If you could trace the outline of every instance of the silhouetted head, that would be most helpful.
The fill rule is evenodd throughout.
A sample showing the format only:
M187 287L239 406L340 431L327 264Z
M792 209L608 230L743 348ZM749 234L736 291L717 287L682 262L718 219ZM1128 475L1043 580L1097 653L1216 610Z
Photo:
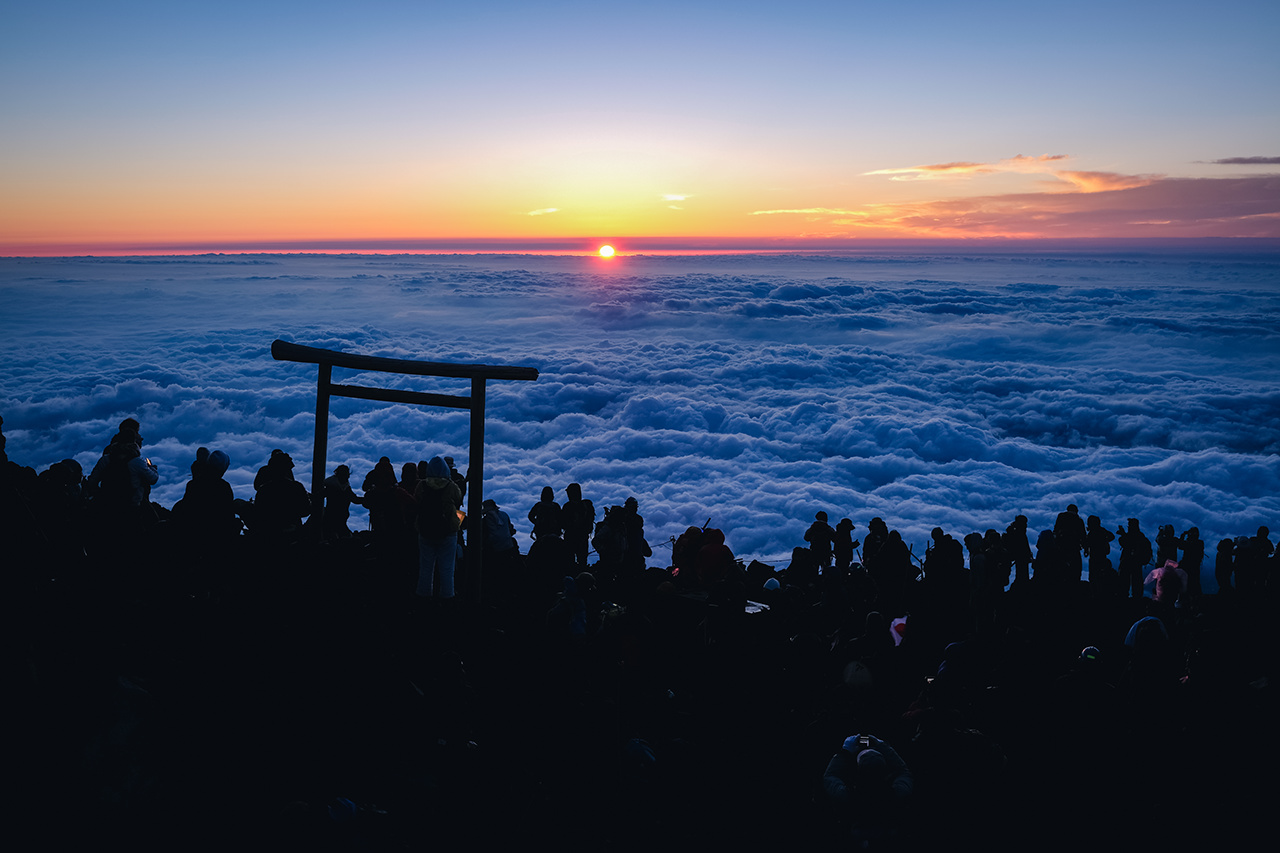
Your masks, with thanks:
M1190 527L1186 532L1186 537L1190 540L1194 541L1199 539L1199 532L1197 527Z
M818 511L815 516L815 520L823 522L827 522L828 517L825 511Z
M1129 518L1128 521L1128 528L1130 532L1135 532L1139 531L1139 520L1136 518Z
M140 432L140 423L135 419L130 417L123 420L118 428L122 432L127 430L133 432L137 437L137 443L140 447L143 442Z
M450 472L447 464L440 456L433 456L427 465L426 477L433 478L450 479Z
M545 502L550 502L554 500L554 490L549 486L544 486L541 492L541 500Z
M581 500L582 496L581 486L577 483L570 483L566 489L566 493L569 499L573 501Z
M1078 508L1076 504L1071 504L1067 507L1067 511L1072 514L1077 515L1079 514Z
M857 753L853 783L855 787L865 789L875 788L883 784L888 772L888 764L883 754L874 748L867 748Z
M345 465L338 465L334 471L334 475L343 480L349 479L350 473L349 467Z
M852 531L856 527L850 518L842 518L837 525L837 529L844 531Z
M1268 526L1261 526L1258 528L1257 537L1260 539L1267 539L1270 532Z
M451 471L456 467L455 464L454 457L449 456L444 457L444 461L450 470Z
M634 512L638 511L638 500L634 497L628 497L624 503L624 510L630 512Z
M1087 522L1087 527L1091 529L1101 528L1101 521L1099 516L1095 515L1089 515Z
M229 468L230 460L228 454L220 450L216 450L209 454L206 465L206 469L213 478L221 478Z
M940 540L944 537L945 533L941 527L934 527L931 532L931 537L935 542Z

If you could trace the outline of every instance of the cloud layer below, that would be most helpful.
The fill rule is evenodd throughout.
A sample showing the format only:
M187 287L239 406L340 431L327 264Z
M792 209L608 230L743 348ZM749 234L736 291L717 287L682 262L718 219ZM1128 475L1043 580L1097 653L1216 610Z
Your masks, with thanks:
M271 359L272 339L383 356L537 367L540 381L489 384L485 488L520 526L542 486L580 482L599 508L637 496L657 561L667 557L666 539L711 517L738 556L782 563L818 510L852 518L861 530L878 514L921 551L935 523L956 534L1004 526L1020 512L1041 530L1071 501L1113 527L1129 516L1183 530L1195 524L1208 541L1280 525L1280 257L1271 255L898 254L859 256L725 256L657 257L252 255L143 258L1 259L0 402L11 459L41 469L66 456L90 467L122 417L136 415L163 476L154 497L167 505L179 498L197 445L227 451L236 496L251 497L253 475L274 446L288 449L308 483L316 368ZM382 454L399 464L448 453L466 467L467 414L456 411L335 399L330 434L329 467L345 461L359 477ZM466 394L457 383L337 371L334 381Z

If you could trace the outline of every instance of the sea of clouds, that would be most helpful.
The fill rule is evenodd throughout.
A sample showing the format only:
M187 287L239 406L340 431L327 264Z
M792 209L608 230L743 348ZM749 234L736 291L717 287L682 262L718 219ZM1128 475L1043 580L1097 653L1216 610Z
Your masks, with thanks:
M921 553L935 524L958 536L1029 516L1034 536L1071 502L1113 527L1135 515L1152 536L1158 524L1198 528L1209 543L1280 522L1280 254L1008 254L882 253L844 256L764 255L590 257L518 255L220 255L118 258L0 258L0 409L11 460L40 469L69 456L90 469L124 416L136 416L162 476L152 498L168 506L181 497L196 447L226 450L233 462L228 477L238 497L251 498L253 476L275 446L293 454L298 478L309 484L317 367L272 359L272 340L388 357L535 367L538 382L489 382L484 490L510 513L528 547L527 512L543 487L579 482L599 509L637 497L657 563L669 556L668 540L692 524L722 527L736 555L784 565L817 511L855 520L858 536L879 515ZM465 411L333 399L328 465L350 464L355 485L382 454L397 464L451 454L465 470L469 416ZM466 395L466 381L337 371L334 381Z

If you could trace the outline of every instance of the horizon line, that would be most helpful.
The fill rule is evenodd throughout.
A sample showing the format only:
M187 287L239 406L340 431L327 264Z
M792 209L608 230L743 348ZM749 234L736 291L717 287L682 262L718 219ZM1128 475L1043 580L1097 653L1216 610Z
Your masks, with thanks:
M600 245L614 246L619 256L657 254L690 255L740 254L846 254L902 250L923 251L1078 251L1207 250L1220 249L1280 251L1280 237L1007 238L997 237L951 238L887 238L872 240L746 240L739 238L604 237L598 238L343 239L170 241L166 242L102 241L72 241L28 244L0 242L0 258L24 258L157 256L221 254L478 254L597 255Z

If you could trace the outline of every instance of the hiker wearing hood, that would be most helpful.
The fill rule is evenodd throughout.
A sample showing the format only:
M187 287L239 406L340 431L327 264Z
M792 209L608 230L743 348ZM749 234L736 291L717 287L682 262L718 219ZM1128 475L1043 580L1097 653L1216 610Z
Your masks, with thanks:
M420 478L414 496L417 512L416 521L419 543L419 575L416 593L420 597L450 599L455 596L454 579L458 541L457 534L462 522L458 512L462 499L461 491L451 477L448 465L437 455L428 462L425 472L419 471Z
M223 477L229 466L229 456L221 450L209 451L201 446L191 467L192 477L185 487L184 496L173 508L173 520L199 541L230 536L238 532L239 524L235 514L233 489Z

